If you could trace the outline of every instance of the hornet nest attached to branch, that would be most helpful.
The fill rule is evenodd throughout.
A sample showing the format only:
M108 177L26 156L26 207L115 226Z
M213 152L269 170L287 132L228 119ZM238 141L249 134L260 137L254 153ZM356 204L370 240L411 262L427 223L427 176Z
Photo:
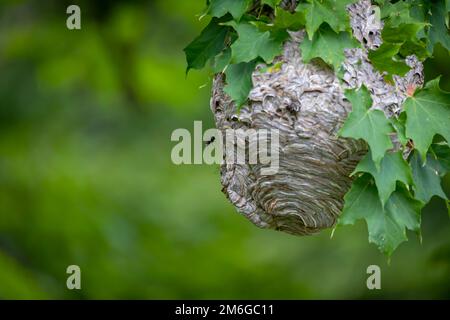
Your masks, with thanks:
M264 64L258 65L252 76L253 84L247 103L239 110L224 91L224 74L216 74L213 83L211 106L217 128L222 131L229 129L279 129L279 171L273 175L261 175L262 165L225 163L221 165L221 182L224 193L237 210L259 227L279 230L298 235L309 235L334 225L343 207L343 197L353 182L349 176L368 148L364 141L338 137L338 132L351 110L351 106L344 96L344 89L355 89L365 84L371 94L373 101L372 108L380 109L389 117L397 117L407 96L406 91L409 86L420 87L423 83L423 66L414 55L407 57L406 62L412 69L403 77L394 76L394 85L385 82L382 75L373 68L368 59L368 49L375 49L381 45L382 22L377 21L374 8L369 0L363 0L348 7L353 34L363 47L345 51L346 59L342 66L344 71L343 81L339 82L332 70L317 60L307 64L302 61L299 45L304 37L304 31L290 33L291 37L284 45L282 56L277 57L275 61L281 63L281 69L267 72Z

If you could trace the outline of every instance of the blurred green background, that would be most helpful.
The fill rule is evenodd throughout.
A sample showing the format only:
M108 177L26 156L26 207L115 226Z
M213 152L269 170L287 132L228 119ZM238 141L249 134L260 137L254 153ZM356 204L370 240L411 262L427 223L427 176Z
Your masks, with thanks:
M401 245L388 265L385 257L368 241L365 222L336 230L333 240L328 229L317 236L296 237L274 231L258 229L235 211L222 194L217 166L173 165L170 159L171 147L170 134L176 128L193 129L193 120L203 120L205 129L213 126L209 105L210 76L208 72L191 72L186 80L183 49L208 21L197 19L204 8L204 0L114 1L3 1L0 5L0 298L113 298L163 299L168 298L271 298L275 299L332 298L450 298L450 221L443 201L435 198L423 214L422 245L415 234L409 233L410 241ZM449 55L440 48L427 64L427 80L443 72L442 86L449 90ZM66 28L66 7L74 3L79 4L82 12L82 30L71 31ZM382 268L382 290L369 291L366 287L366 267L376 263ZM66 267L72 264L80 265L82 272L82 291L66 289ZM445 189L448 195L450 184L447 176Z

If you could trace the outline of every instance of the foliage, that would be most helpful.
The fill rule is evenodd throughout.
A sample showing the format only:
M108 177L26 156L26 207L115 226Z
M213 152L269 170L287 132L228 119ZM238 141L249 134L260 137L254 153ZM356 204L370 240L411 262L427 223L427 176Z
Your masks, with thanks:
M424 159L435 135L440 134L449 142L450 140L450 93L442 91L439 87L439 79L434 79L426 84L425 88L418 91L415 95L408 98L404 104L404 111L406 114L406 136L414 141L415 148L418 150Z
M342 215L340 220L340 224L352 224L359 219L365 219L369 230L369 241L377 245L380 250L389 256L400 243L407 240L406 233L406 229L419 232L420 228L420 211L422 207L422 203L412 197L410 193L405 187L401 186L393 193L389 197L387 202L384 206L380 201L376 185L379 180L374 184L371 176L365 174L355 180L350 190L345 196L345 204Z
M393 129L390 123L381 110L371 109L372 103L371 97L367 89L363 86L358 90L347 90L345 95L352 105L352 112L350 112L346 121L340 130L340 135L344 137L360 138L365 140L369 145L374 163L377 168L379 168L379 164L387 150L393 147L389 134L393 132Z
M314 58L320 58L331 66L337 71L345 58L344 53L344 49L356 47L360 44L347 32L339 32L337 35L327 24L323 24L314 35L312 41L308 38L304 39L300 46L302 53L303 61L308 62Z
M421 225L423 244L415 238L396 251L389 267L374 245L367 245L365 226L362 222L335 234L331 241L327 231L313 237L300 238L277 232L260 230L235 213L232 206L224 201L217 175L220 168L208 165L174 165L167 159L174 144L169 138L175 128L192 128L192 119L203 120L204 128L213 126L209 103L208 68L201 71L190 70L187 82L183 45L196 37L210 21L194 17L205 8L202 0L93 1L77 0L82 10L82 31L67 31L64 18L67 2L56 0L0 1L0 19L4 24L0 39L0 299L334 299L387 298L447 299L450 285L450 226L447 222L446 208L436 196L423 211ZM441 87L450 88L448 56L439 43L427 67L431 79L442 73ZM440 175L450 168L447 145L435 140L429 152L442 166L437 168ZM370 263L382 267L382 290L366 290L366 270ZM71 263L81 266L82 290L66 290L66 270ZM450 174L443 183L444 192L450 191ZM228 55L219 55L225 62Z
M438 78L427 82L423 89L408 88L409 95L404 104L400 115L389 120L382 111L373 109L370 94L364 86L356 90L348 90L345 94L353 109L340 131L341 136L365 140L369 146L369 152L354 171L355 181L345 197L345 205L339 224L352 224L355 220L365 218L369 231L369 240L377 245L389 257L399 244L407 239L406 229L420 232L420 211L434 194L447 200L441 188L442 169L449 163L448 143L450 139L450 94L440 89ZM187 46L188 68L202 68L206 57L213 65L214 72L225 71L227 86L226 91L239 107L244 104L252 87L251 74L257 63L271 64L274 58L281 53L282 44L287 38L287 30L306 29L306 37L301 44L302 56L306 63L319 57L339 74L339 68L344 59L344 49L359 46L352 36L346 6L356 1L346 0L303 0L294 8L287 8L278 1L238 1L216 0L208 2L207 11L214 17L199 38ZM382 73L387 81L392 81L392 75L404 75L409 69L404 60L408 55L415 54L422 62L432 57L437 45L450 49L450 38L448 28L448 1L401 0L397 1L374 1L381 6L380 17L384 24L382 34L383 44L377 49L369 52L369 59L374 67ZM223 49L219 52L205 45L199 46L207 37L207 30L213 24L218 31L229 26L227 40L212 47ZM413 150L405 160L401 151L393 152L391 139L395 135L401 143L403 150ZM196 55L202 63L194 63ZM434 149L442 151L438 157Z
M356 1L354 0L309 0L305 3L302 3L297 7L297 11L304 13L306 22L305 27L309 39L312 40L314 35L321 25L325 23L327 24L337 33L341 31L350 31L349 20L346 10L347 5Z

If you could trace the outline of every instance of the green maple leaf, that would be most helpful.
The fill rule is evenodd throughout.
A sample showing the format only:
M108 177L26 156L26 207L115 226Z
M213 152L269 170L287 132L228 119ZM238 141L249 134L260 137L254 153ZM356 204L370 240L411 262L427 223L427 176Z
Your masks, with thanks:
M426 47L426 43L419 38L419 34L427 24L422 22L418 22L414 19L410 18L401 20L401 16L397 17L394 10L393 15L399 19L394 21L389 19L383 29L382 34L383 43L378 49L369 51L369 59L378 71L387 73L387 78L392 80L392 75L395 74L402 76L410 69L404 62L403 57L413 54L422 59L426 58L428 54ZM399 1L396 5L400 3Z
M227 85L224 88L224 90L232 99L237 105L237 106L241 106L247 100L249 92L253 86L252 79L252 74L254 70L256 65L256 61L249 62L243 62L236 64L229 65L225 72Z
M448 50L450 50L450 37L448 27L448 8L444 2L443 0L442 1L432 2L430 3L431 7L430 14L430 22L431 24L428 35L429 37L429 51L432 53L436 44L439 43ZM447 5L448 6L449 1Z
M387 23L382 32L382 39L390 43L403 43L408 41L414 43L418 43L421 41L418 37L418 32L424 28L428 24L421 22L415 22L413 23L402 23L397 25L393 25L389 23Z
M234 27L238 34L238 39L231 45L232 53L232 63L249 62L259 57L260 57L267 63L271 63L275 56L281 54L283 38L274 36L268 31L260 31L257 26L247 23L243 23L237 24L233 22L232 23L228 23Z
M394 131L390 123L382 111L373 109L371 110L372 100L366 87L362 86L359 90L346 90L345 95L352 105L352 110L339 132L340 136L358 139L363 139L369 144L373 160L376 166L379 167L380 162L387 150L393 147L389 134Z
M219 25L222 20L215 18L213 18L207 26L203 30L200 35L191 42L184 50L187 62L187 67L186 74L191 69L202 69L209 60L221 52L225 47L225 42L227 35L231 28L227 26Z
M428 82L423 90L418 90L414 96L407 98L404 104L404 109L407 115L406 124L406 136L413 140L415 148L419 151L423 159L425 159L428 149L432 142L434 135L439 134L449 142L450 140L450 93L442 91L439 87L439 77Z
M405 128L406 119L406 115L405 113L401 113L398 117L392 117L389 119L397 134L397 138L400 143L404 146L408 143L409 139L406 137Z
M421 202L413 199L407 190L401 186L391 195L384 208L379 199L377 189L369 175L365 174L353 182L352 187L344 197L345 203L343 211L339 219L339 225L344 225L353 224L360 219L365 219L367 224L369 236L369 242L376 244L380 250L388 256L403 242L407 240L406 229L420 232L420 213L422 206Z
M299 12L304 12L306 21L306 29L309 39L312 40L314 34L324 21L337 33L341 31L347 31L350 29L349 22L349 18L346 10L346 6L356 1L352 0L307 0L307 3L303 3L298 6L296 10Z
M421 39L421 35L428 24L423 22L416 22L402 23L394 26L388 21L385 25L382 32L382 36L383 42L394 44L401 44L399 52L403 57L414 54L420 59L428 58L429 54L426 48L427 44L425 40Z
M403 44L401 43L394 43L384 42L378 49L373 51L369 51L369 59L374 67L378 70L382 72L387 72L388 75L396 74L402 76L408 72L410 68L406 64L403 60L398 58L397 56Z
M411 8L411 4L404 1L399 1L395 3L389 2L381 6L381 18L388 20L391 26L395 27L403 23L413 23L418 21L415 18L411 16L410 12Z
M438 171L441 176L443 176L448 172L450 172L450 148L448 144L443 142L438 142L440 143L434 143L431 147L432 153L435 158L438 162L439 163L437 172Z
M428 38L427 48L430 54L432 54L437 43L441 43L442 46L448 50L450 50L450 38L448 29L449 27L449 21L448 16L450 0L436 0L432 1L420 0L409 0L411 7L410 14L417 20L429 23L427 30L418 32L421 37Z
M208 10L209 14L214 17L221 17L229 13L232 15L235 20L239 21L242 16L247 10L252 1L250 0L211 0Z
M280 29L294 30L298 30L304 26L305 24L305 18L303 13L302 12L298 12L292 13L278 7L275 10L275 14L274 27Z
M414 152L410 160L410 164L412 169L414 184L413 188L415 198L420 200L426 203L435 195L440 197L446 201L447 198L441 187L441 181L438 170L439 162L435 158L428 154L426 163L424 165L421 160L418 152Z
M382 206L384 206L392 193L395 191L397 181L403 182L406 186L412 183L412 177L411 170L407 162L402 158L402 153L400 151L392 153L387 153L381 161L379 171L376 167L369 152L359 163L353 172L365 172L370 174L374 177Z
M227 48L215 57L212 61L211 66L213 70L214 73L224 72L223 71L228 64L230 63L231 59L231 48Z
M358 47L358 42L347 32L341 32L337 34L327 25L322 25L314 35L312 40L305 38L300 45L303 61L308 62L314 58L318 57L325 61L328 64L334 67L334 70L338 70L344 60L345 60L344 49Z
M274 8L282 1L280 0L262 0L261 2L262 4L266 4L273 8Z
M408 2L410 6L410 15L415 19L419 21L427 21L426 17L425 16L429 10L429 5L428 0L408 0Z

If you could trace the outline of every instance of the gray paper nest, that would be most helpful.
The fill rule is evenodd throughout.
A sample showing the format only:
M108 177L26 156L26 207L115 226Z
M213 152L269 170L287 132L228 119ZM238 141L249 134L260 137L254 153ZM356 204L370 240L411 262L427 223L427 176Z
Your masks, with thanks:
M261 164L222 164L220 169L222 190L238 211L259 227L279 230L298 235L312 234L334 225L343 207L343 197L350 187L352 180L349 176L368 148L364 141L338 137L337 133L351 110L351 106L344 96L344 90L358 88L363 84L368 88L373 100L372 108L380 109L389 117L397 116L406 97L406 88L411 84L420 87L423 83L423 66L414 55L407 57L406 62L412 69L403 77L394 76L395 85L386 83L382 75L373 68L367 58L368 50L378 48L382 42L381 38L382 22L376 20L375 11L369 0L363 0L348 7L353 35L361 44L362 48L346 50L346 59L342 66L344 71L342 83L336 78L333 71L318 61L306 64L302 60L299 46L304 36L304 31L291 33L291 39L284 44L283 55L276 58L275 62L280 62L280 70L268 71L264 64L258 65L252 76L254 85L246 105L239 111L224 90L224 74L216 74L213 83L211 106L217 128L222 131L228 128L237 129L278 129L280 134L279 169L276 175L261 175Z

